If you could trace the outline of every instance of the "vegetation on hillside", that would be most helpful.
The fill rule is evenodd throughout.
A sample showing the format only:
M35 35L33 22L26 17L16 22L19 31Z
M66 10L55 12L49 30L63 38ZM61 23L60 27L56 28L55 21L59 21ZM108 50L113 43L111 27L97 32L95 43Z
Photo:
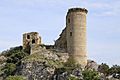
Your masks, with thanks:
M85 69L83 72L83 79L86 80L100 80L100 77L98 72L94 70Z
M22 59L29 54L25 52L22 48L22 46L17 46L19 47L10 48L10 50L4 51L2 52L1 56L5 56L7 59L5 63L5 66L0 70L3 72L2 76L3 74L5 78L11 75L14 75L17 68L17 66L19 66L21 62L21 58Z
M27 80L22 76L10 76L5 79L7 80Z
M63 63L58 60L49 59L51 58L44 56L46 55L36 53L34 54L33 54L26 56L23 60L27 62L37 61L45 63L45 65L53 67L58 68L63 66Z

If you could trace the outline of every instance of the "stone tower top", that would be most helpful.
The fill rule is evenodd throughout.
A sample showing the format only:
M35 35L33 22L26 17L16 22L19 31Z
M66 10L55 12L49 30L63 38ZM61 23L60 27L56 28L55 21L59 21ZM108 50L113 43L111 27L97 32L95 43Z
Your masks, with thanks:
M41 37L40 37L38 32L31 32L27 33L24 33L23 36L23 46L24 50L27 46L37 45L40 45L41 43Z
M88 11L88 10L84 8L70 8L68 11L68 13L73 12L78 12L76 11L85 12L87 15Z

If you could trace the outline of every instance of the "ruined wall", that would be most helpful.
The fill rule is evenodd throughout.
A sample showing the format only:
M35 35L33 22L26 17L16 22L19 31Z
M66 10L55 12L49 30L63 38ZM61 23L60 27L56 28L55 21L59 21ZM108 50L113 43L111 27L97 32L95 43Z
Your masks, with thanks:
M58 50L62 50L66 52L67 50L67 46L66 33L66 28L65 28L60 35L60 36L55 42L55 48L60 49Z
M62 32L61 36L60 37L56 42L55 45L56 43L57 47L65 48L64 47L60 47L62 46L66 46L65 50L69 53L70 57L74 59L76 63L80 64L84 66L87 64L87 58L86 53L87 55L86 46L86 15L88 11L86 9L82 8L71 8L70 10L69 8L66 18L66 26L65 31ZM66 44L63 44L63 42L66 42ZM65 34L63 33L65 32Z
M37 46L41 44L41 38L37 32L29 32L31 33L27 33L23 34L23 49L27 48L29 46L30 47L34 45Z

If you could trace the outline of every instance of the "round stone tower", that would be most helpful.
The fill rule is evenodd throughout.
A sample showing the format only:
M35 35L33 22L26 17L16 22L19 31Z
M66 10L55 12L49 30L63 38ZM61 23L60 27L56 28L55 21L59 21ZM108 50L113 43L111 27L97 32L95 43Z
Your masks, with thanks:
M71 8L70 10L69 8L66 18L66 33L67 37L66 35L67 40L66 38L67 42L67 51L70 55L70 58L74 59L74 60L77 64L81 64L81 66L85 66L87 63L87 58L86 53L87 55L86 46L86 15L88 11L84 8Z

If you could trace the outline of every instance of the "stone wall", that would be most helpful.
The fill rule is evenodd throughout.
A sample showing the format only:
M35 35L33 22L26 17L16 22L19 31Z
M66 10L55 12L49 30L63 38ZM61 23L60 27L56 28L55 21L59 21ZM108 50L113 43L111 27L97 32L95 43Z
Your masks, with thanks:
M67 45L66 32L66 28L65 28L60 35L60 36L55 42L55 48L66 52L67 50Z

